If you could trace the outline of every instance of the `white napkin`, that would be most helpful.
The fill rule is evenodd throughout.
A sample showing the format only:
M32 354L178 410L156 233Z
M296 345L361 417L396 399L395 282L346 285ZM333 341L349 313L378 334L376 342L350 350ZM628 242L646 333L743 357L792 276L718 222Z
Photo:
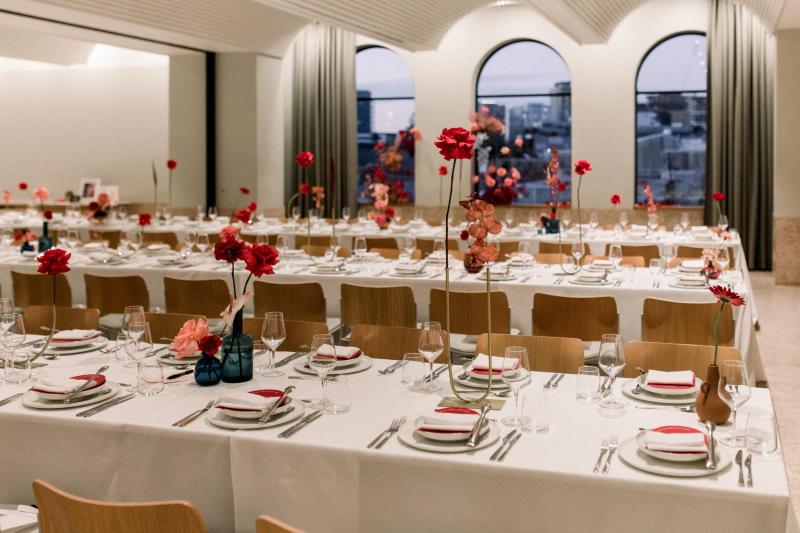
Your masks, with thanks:
M320 346L317 350L317 354L325 356L335 356L339 360L349 360L361 355L361 351L358 347L348 346L333 346L327 344Z
M112 254L107 252L93 252L88 255L89 259L96 262L103 262L111 259L115 257Z
M631 227L631 231L647 232L647 227L646 225L636 224L632 224Z
M86 340L99 336L101 332L96 330L74 329L64 330L55 333L52 340L58 342L64 342Z
M221 398L217 407L223 409L227 409L247 411L257 411L266 409L272 406L280 397L265 397L250 393L232 393Z
M491 362L493 371L508 370L512 370L519 367L519 360L510 359L498 356L492 356ZM487 371L489 367L489 356L484 354L479 354L471 363L468 370L480 370Z
M457 432L471 432L480 415L476 412L473 414L464 414L452 412L440 412L436 410L428 410L422 416L422 424L418 429L425 430Z
M677 452L707 453L707 448L705 440L705 435L702 433L664 433L656 431L646 431L641 441L642 445L646 448L654 451Z
M71 392L80 387L85 380L66 378L44 378L32 388L37 391L54 394L66 394ZM89 390L97 386L97 382L94 381L84 389Z
M534 259L532 255L527 253L516 253L510 257L510 262L513 264L526 264L532 262Z
M672 371L672 372L653 370L649 370L645 381L647 385L675 385L690 386L694 385L695 379L695 374L691 371Z
M705 276L692 275L688 274L684 274L679 276L679 280L681 284L688 285L703 285L705 282Z
M88 242L90 243L86 243L82 246L84 250L95 250L102 249L103 246L102 243L96 242Z
M693 259L691 260L686 260L681 262L681 268L686 270L699 271L703 269L705 265L703 259Z
M423 271L425 267L424 263L420 262L415 264L399 264L395 266L395 271L406 274L415 274L419 273Z
M38 510L32 507L23 505L19 505L16 510L11 509L3 509L0 518L0 530L4 533L21 533L26 531L30 531L32 527L36 525L38 521Z
M592 267L598 268L609 269L614 267L613 263L609 260L605 259L597 259L592 262Z
M157 244L151 244L147 246L147 250L150 251L156 251L168 249L170 248L169 245L156 243Z
M579 280L589 282L598 282L602 281L605 276L605 272L601 272L586 270L582 270L575 276Z
M304 256L305 252L303 250L297 249L285 249L281 254L282 256L287 257L297 257Z
M708 231L708 226L704 225L699 225L701 226L691 226L690 231L693 232L704 232Z

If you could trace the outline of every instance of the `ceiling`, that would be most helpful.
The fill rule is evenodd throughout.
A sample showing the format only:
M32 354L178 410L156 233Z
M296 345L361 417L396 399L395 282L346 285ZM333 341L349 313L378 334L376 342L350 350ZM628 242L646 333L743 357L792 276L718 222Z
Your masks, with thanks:
M514 3L528 5L549 19L581 44L606 43L620 22L633 10L645 2L669 0L404 0L400 2L393 0L4 0L0 13L4 11L30 15L208 51L254 51L269 56L282 57L299 30L311 21L326 22L413 51L435 49L454 23L470 12L491 5ZM754 11L771 30L788 27L800 27L800 0L736 0Z

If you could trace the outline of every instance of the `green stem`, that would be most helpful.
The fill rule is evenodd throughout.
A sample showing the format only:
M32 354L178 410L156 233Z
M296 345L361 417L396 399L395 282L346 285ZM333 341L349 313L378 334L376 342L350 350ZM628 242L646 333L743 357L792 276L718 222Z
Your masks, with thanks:
M720 307L715 319L714 328L714 348L713 365L717 365L717 357L719 344L718 339L718 328L721 316L725 306L725 302L721 301Z

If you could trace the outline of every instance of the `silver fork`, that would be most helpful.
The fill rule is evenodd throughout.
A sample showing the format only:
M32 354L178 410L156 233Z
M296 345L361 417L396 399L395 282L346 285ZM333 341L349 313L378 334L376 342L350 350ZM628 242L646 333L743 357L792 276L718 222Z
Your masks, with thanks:
M406 417L401 417L398 424L396 425L393 424L390 428L388 432L384 437L374 448L379 450L390 439L393 434L397 432L402 425L406 423Z
M601 444L600 452L597 459L593 469L593 473L599 473L603 458L609 449L609 438L603 438Z
M182 427L193 421L195 417L199 416L212 408L215 404L215 400L210 400L203 409L200 409L193 412L172 424L173 427Z
M384 375L389 374L390 374L396 370L402 363L403 365L403 361L396 361L384 369L378 371L379 373Z
M555 374L552 374L549 380L543 385L543 389L547 390L551 388L552 384L552 382L556 379L559 374L557 373L553 373Z
M375 447L382 438L388 433L393 431L397 431L404 422L405 417L393 419L393 420L388 428L384 430L374 439L368 444L367 448L371 448Z
M609 473L610 465L614 455L618 447L618 439L616 436L612 436L610 440L608 457L603 468L602 473L607 474Z

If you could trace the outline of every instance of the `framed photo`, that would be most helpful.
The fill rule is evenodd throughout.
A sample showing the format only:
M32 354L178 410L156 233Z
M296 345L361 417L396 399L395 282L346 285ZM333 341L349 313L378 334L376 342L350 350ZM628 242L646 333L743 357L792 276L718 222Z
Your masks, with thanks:
M101 184L101 178L82 178L80 182L80 192L82 200L95 200L99 193L99 189Z

